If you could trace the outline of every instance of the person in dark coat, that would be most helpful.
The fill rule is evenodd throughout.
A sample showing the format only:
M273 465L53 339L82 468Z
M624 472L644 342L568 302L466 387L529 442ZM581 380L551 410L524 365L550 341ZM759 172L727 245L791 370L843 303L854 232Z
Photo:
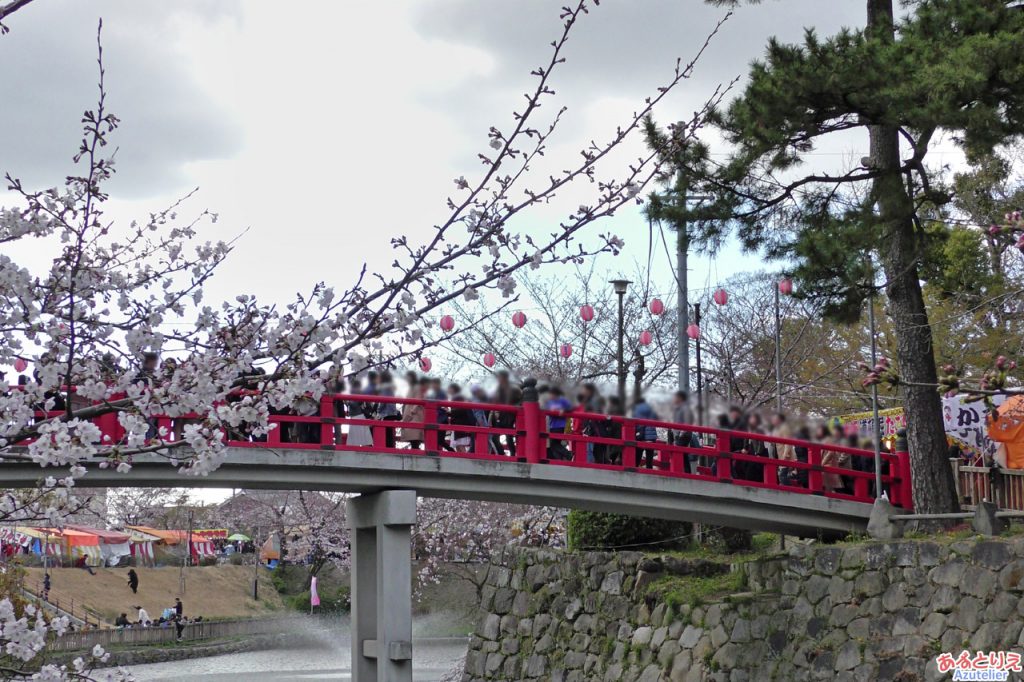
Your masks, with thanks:
M128 587L132 590L133 594L137 593L139 582L138 575L134 569L130 569L128 572Z

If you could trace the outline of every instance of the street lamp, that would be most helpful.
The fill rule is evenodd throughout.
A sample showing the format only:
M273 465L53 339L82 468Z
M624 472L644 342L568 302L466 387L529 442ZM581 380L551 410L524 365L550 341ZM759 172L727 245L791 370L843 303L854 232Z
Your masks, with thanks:
M618 392L618 396L622 409L626 409L626 371L624 361L624 313L623 302L624 296L631 281L622 279L610 280L618 299L617 355Z

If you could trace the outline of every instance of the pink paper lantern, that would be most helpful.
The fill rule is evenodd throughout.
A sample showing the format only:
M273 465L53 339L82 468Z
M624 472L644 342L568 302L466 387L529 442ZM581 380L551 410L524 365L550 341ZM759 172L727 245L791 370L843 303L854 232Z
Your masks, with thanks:
M440 325L441 329L445 332L449 332L453 330L455 323L453 317L449 315L443 315L440 320Z
M779 292L785 295L791 295L793 291L793 281L788 277L780 280L778 287L779 287Z
M687 327L686 332L688 337L695 340L700 338L700 329L698 325L694 324L691 324Z
M593 320L595 314L594 309L591 305L583 305L580 309L580 314L583 321L588 322Z
M641 332L639 339L640 344L644 346L648 346L652 343L653 339L653 335L650 331L644 330L646 331Z
M664 313L665 307L663 302L658 298L654 298L651 302L649 306L650 312L654 315L659 316Z
M14 369L18 372L22 372L26 370L28 366L28 364L26 360L22 358L17 358L14 363Z
M432 364L431 360L427 357L422 357L419 361L419 366L422 372L428 372L432 369Z
M483 358L483 362L485 366L489 368L494 366L496 362L495 354L491 353L486 353Z
M521 311L515 313L512 317L512 321L515 327L522 328L527 322L527 318L525 314Z
M572 346L569 344L562 344L560 348L560 355L564 358L569 358L572 354Z
M728 294L724 289L720 288L714 292L713 297L714 302L720 306L725 305L728 301Z

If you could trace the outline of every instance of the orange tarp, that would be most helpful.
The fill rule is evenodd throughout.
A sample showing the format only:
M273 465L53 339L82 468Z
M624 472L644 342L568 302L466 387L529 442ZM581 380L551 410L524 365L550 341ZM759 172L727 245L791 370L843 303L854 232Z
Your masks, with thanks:
M62 538L65 539L69 547L90 546L99 546L99 536L92 533L68 529L64 529L59 531Z
M1006 466L1010 469L1024 469L1024 396L1011 396L1001 405L997 408L995 416L990 418L989 423L988 434L991 439L1004 445L1006 452Z

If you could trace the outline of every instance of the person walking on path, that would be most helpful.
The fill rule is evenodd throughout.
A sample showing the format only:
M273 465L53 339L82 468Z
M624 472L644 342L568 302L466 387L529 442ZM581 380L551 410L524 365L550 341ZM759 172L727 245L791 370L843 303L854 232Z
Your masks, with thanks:
M183 606L182 602L180 598L175 598L175 603L174 607L175 613L178 619L181 619L183 616Z
M43 585L43 593L42 597L44 601L49 601L49 594L51 587L51 576L47 571L44 576Z
M136 572L133 568L128 571L128 587L132 590L133 594L137 594L139 583L139 579Z

